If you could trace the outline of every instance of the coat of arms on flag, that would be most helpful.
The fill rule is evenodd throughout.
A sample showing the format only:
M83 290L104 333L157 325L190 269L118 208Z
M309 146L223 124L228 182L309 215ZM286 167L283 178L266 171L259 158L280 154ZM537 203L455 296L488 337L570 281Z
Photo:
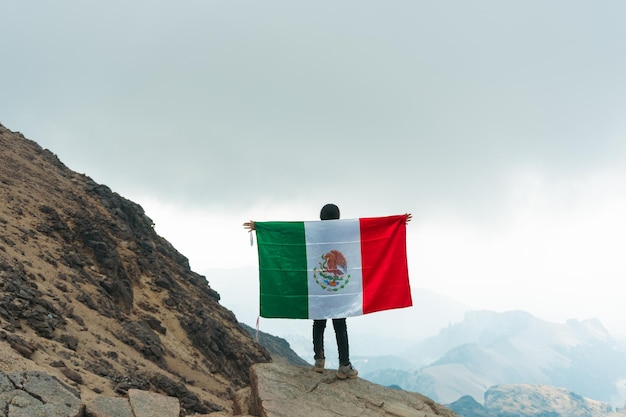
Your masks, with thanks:
M321 259L317 266L313 269L313 274L316 283L326 290L336 292L344 288L349 282L350 276L347 272L347 261L344 256L340 251L334 249L321 256Z

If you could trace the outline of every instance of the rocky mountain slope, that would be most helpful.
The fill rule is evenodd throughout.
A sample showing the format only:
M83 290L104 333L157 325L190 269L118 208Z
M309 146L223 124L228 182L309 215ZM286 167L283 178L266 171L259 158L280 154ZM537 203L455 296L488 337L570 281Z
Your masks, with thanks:
M270 354L252 339L233 314L219 303L219 297L204 277L191 271L187 259L154 231L152 222L140 207L86 176L71 171L51 152L0 124L0 369L5 372L34 369L47 372L76 389L85 400L100 394L123 395L131 388L156 391L179 397L183 410L189 414L231 409L231 393L249 384L249 369L252 364L271 361Z

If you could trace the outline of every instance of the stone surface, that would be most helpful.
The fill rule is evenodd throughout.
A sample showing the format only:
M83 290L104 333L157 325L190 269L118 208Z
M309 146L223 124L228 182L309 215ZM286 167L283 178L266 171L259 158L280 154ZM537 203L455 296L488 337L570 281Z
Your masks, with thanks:
M130 405L135 417L153 417L157 416L162 417L178 417L180 414L180 404L178 399L174 397L167 397L151 392L134 389L130 389L128 393Z
M6 417L83 417L85 406L75 394L71 392L55 378L42 372L19 372L8 374L0 373L0 411Z
M322 373L313 372L309 367L298 367L274 363L258 364L251 367L250 376L252 387L252 414L261 417L335 417L339 416L352 417L412 417L457 416L454 412L422 395L384 387L360 378L349 380L339 380L334 371L327 370Z
M100 396L87 403L87 409L91 417L134 417L132 411L129 401L124 398L114 397Z
M252 398L252 393L250 387L246 387L236 392L233 398L233 415L246 415L251 412Z

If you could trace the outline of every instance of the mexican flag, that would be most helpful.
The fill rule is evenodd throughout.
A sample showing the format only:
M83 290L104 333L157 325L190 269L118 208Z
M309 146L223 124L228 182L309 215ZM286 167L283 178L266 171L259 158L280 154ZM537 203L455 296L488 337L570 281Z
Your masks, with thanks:
M259 260L260 296L260 316L268 318L307 318L311 319L340 318L361 315L383 310L412 306L406 255L406 214L385 217L297 222L255 222Z

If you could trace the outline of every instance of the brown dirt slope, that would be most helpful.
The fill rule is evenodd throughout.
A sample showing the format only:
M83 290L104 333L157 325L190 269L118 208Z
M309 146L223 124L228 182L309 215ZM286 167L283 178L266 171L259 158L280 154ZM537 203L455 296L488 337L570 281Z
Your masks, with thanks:
M178 397L186 414L230 410L232 393L250 382L248 371L252 364L271 361L268 352L254 341L231 312L219 304L219 296L209 285L205 278L190 270L188 260L154 231L153 224L141 207L89 178L67 168L54 154L21 135L0 126L0 370L7 372L30 369L46 371L75 388L85 400L100 394L123 395L131 388L149 390Z

